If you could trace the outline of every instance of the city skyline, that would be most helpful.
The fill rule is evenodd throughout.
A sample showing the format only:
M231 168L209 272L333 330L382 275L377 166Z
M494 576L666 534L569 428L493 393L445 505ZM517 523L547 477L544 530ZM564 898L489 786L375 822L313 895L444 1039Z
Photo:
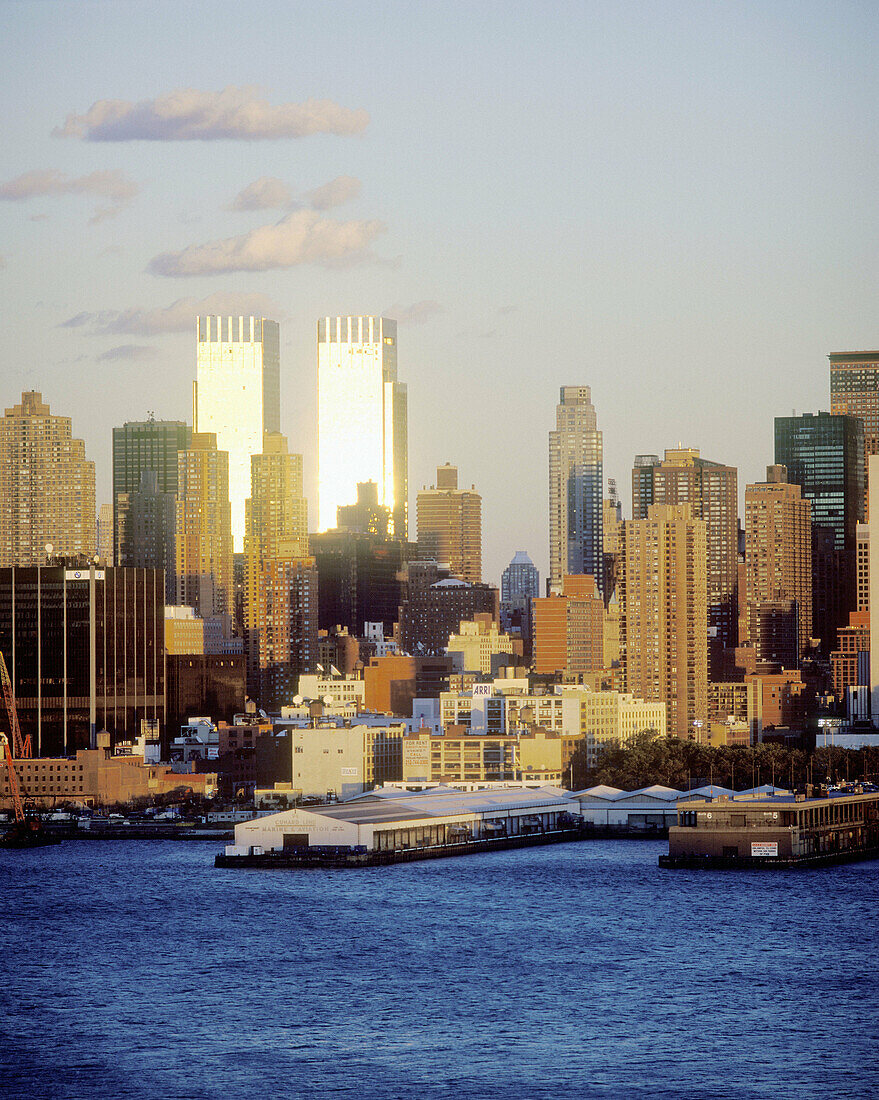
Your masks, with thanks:
M401 375L410 387L410 484L419 486L446 459L466 469L484 497L484 575L495 580L518 546L547 574L545 442L559 385L590 385L604 436L604 473L625 484L635 453L661 453L680 442L739 470L739 486L758 480L772 457L772 416L829 408L827 354L874 347L870 240L878 226L869 184L876 126L875 21L863 8L661 5L636 12L609 5L559 5L553 20L532 4L467 10L468 40L458 34L464 7L378 4L367 19L362 5L341 3L319 13L299 4L256 3L248 16L273 27L272 39L244 35L231 6L9 4L0 16L13 50L3 75L9 140L0 179L1 283L14 358L7 370L7 406L31 388L69 416L99 471L98 502L110 501L110 429L132 419L191 419L192 317L209 313L272 316L281 323L281 429L305 460L306 495L316 506L314 321L322 315L387 315L399 321ZM483 437L486 418L516 425L517 480L488 460ZM23 94L36 63L52 64L55 81ZM347 44L345 66L326 65L323 44ZM282 249L260 260L252 251L264 236ZM256 131L243 134L236 118L256 117ZM190 50L208 26L211 49ZM130 65L131 40L143 64Z

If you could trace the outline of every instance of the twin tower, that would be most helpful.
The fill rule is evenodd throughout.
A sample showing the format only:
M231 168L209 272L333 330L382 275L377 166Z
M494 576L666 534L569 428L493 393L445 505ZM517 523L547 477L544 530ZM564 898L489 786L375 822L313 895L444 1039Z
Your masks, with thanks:
M318 531L336 527L337 507L356 502L358 482L375 481L380 504L390 509L394 537L408 538L408 409L406 385L397 380L397 322L374 316L322 317L318 322ZM236 551L242 548L245 526L245 501L251 494L251 456L262 454L264 433L280 431L280 351L278 322L262 318L203 316L197 320L197 374L193 399L194 432L216 434L218 448L229 453L229 488L233 537Z

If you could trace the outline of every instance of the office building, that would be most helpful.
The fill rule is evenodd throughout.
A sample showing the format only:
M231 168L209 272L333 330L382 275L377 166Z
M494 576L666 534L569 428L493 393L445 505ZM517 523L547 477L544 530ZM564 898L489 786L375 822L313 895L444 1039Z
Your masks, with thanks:
M177 603L193 607L202 618L218 616L226 620L228 634L233 602L233 561L227 453L217 449L216 436L211 433L193 433L189 448L178 453L178 494L176 506L176 563Z
M108 730L114 741L135 739L141 732L141 720L165 724L164 587L162 571L97 566L92 561L72 559L63 565L0 568L0 644L12 681L23 736L30 735L35 756L74 754L78 748L95 747L94 733Z
M481 579L481 497L472 486L470 491L458 489L458 467L447 464L437 468L436 486L425 487L417 494L416 503L418 543L422 556L448 565L451 575L470 582L479 583Z
M510 563L503 572L501 582L501 601L508 601L517 596L524 596L530 599L540 596L539 573L526 551L517 551Z
M534 670L539 674L563 674L572 675L600 671L604 666L603 644L604 624L604 606L593 577L586 575L567 575L562 579L562 593L532 600Z
M825 653L835 646L836 629L847 622L848 614L857 607L857 526L863 515L864 485L863 475L864 425L860 417L821 413L775 418L775 463L787 467L788 481L801 487L803 497L810 501L813 529L813 634L818 637Z
M391 534L398 539L408 539L408 414L406 385L397 380L397 322L376 316L322 317L318 323L318 484L319 504L318 531L325 531L335 527L338 507L355 503L358 482L374 481L378 486L378 502L391 510Z
M701 740L707 729L708 646L707 641L707 522L693 517L691 505L652 504L645 519L625 520L621 528L620 637L625 690L648 701L664 701L667 707L667 729L671 736Z
M251 456L263 454L264 433L280 433L280 373L279 328L276 321L253 317L202 316L197 319L197 379L194 390L194 432L214 434L218 449L227 453L231 523L235 552L241 552L245 531L245 502L251 492Z
M747 485L745 491L746 597L748 607L750 643L755 646L757 661L780 661L779 650L773 655L763 648L761 640L767 638L766 629L782 610L779 606L772 615L759 611L760 605L793 602L794 624L788 618L785 630L788 634L792 625L798 638L792 662L783 667L796 667L800 655L808 649L812 632L812 551L811 502L803 497L800 486L788 483L786 470L780 466L769 466L765 482ZM786 660L790 660L789 651L785 650Z
M499 604L498 589L485 584L472 584L456 578L447 577L429 584L409 584L407 593L400 608L399 628L400 644L404 652L414 655L439 656L444 654L450 637L458 628L461 620L474 620L476 615L481 613L489 615L493 621L498 622Z
M198 654L167 655L166 663L167 729L175 735L192 717L209 715L216 722L234 723L235 715L244 711L246 698L246 663L243 654ZM166 739L163 743L163 758L168 759L169 744Z
M600 591L603 584L603 545L602 522L603 476L602 434L598 429L589 386L565 386L560 388L560 401L556 411L556 430L549 432L549 515L550 537L550 586L559 589L566 574L587 574L595 577Z
M653 456L641 456L642 463L633 469L633 520L646 518L651 504L690 504L694 518L705 520L707 535L707 561L709 660L713 676L719 677L723 662L723 651L738 644L738 519L737 472L735 468L701 458L697 448L666 449L663 462L652 462Z
M146 562L123 561L124 554L122 543L124 525L123 514L127 509L132 495L143 490L143 473L150 470L155 476L155 493L176 495L178 482L178 453L189 446L192 430L184 421L156 421L151 415L147 421L129 422L113 429L113 484L114 552L118 564L130 564L147 568ZM153 563L148 567L159 567Z
M835 415L845 414L860 418L864 425L864 451L865 515L867 510L866 478L868 457L879 452L879 351L862 351L844 353L833 353L828 356L830 364L830 383L831 413Z
M135 492L120 492L116 498L115 526L118 564L129 567L163 569L165 576L166 601L172 604L176 599L176 490L165 492L158 489L158 476L155 470L146 468L141 471L139 487Z
M95 464L86 459L84 441L72 438L71 418L52 414L39 391L22 392L21 404L6 409L0 424L0 566L35 565L45 562L48 554L93 556L95 552Z
M113 508L111 504L104 503L99 506L96 519L95 534L95 552L102 563L106 565L116 564L114 557L113 522Z
M388 539L391 526L391 509L379 503L378 494L378 485L373 481L357 483L357 499L355 503L337 507L337 529L357 533L363 533L375 535L382 539Z

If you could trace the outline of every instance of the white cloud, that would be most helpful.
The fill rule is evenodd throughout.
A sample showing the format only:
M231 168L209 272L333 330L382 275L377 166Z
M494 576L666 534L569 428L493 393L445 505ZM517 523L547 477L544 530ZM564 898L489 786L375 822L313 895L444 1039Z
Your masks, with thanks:
M401 324L420 324L424 323L434 316L444 312L444 307L438 302L431 300L423 300L407 306L395 304L382 311L382 315L396 320Z
M160 254L149 263L148 270L154 274L165 276L187 276L208 275L239 271L262 271L310 263L327 264L349 263L369 257L367 246L386 229L378 220L341 222L322 217L313 211L297 210L272 225L261 226L245 234L199 245L192 245L181 251Z
M57 169L32 170L0 184L0 200L14 202L65 194L81 194L106 200L108 204L98 208L89 223L94 224L118 213L120 209L138 193L140 186L119 170L101 170L79 177L71 177Z
M229 86L219 92L206 92L193 89L180 89L153 99L134 103L122 100L99 100L83 115L69 114L63 126L52 131L54 136L77 137L90 141L160 140L250 140L296 138L318 133L348 135L362 132L370 121L366 110L345 108L330 100L309 99L303 103L286 103L274 106L259 97L259 88Z
M362 185L359 179L349 176L339 176L333 180L305 194L306 201L314 210L326 210L338 206L360 195Z
M230 205L230 209L234 211L244 211L268 209L281 209L292 205L292 195L289 188L280 179L265 176L256 180L241 190Z
M281 320L285 315L277 303L262 293L249 293L219 292L200 299L189 297L180 298L169 306L151 309L131 308L121 311L109 310L94 312L82 312L61 323L62 328L87 328L94 334L118 334L148 336L170 333L195 331L196 319L199 315L258 316Z
M160 354L156 348L145 345L126 344L109 349L97 356L97 361L129 361L140 362L154 359Z

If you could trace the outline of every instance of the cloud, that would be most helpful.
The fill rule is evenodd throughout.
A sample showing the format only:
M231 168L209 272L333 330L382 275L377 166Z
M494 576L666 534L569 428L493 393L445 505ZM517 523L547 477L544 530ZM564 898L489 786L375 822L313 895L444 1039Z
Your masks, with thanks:
M359 179L349 176L339 176L333 180L307 193L305 197L308 204L314 209L323 211L338 206L360 195L362 183Z
M200 299L189 297L180 298L169 306L151 309L131 308L121 311L109 310L94 312L82 312L60 323L61 328L87 328L94 334L131 335L145 337L178 332L194 332L196 319L200 315L251 316L269 317L278 320L286 316L277 303L262 293L219 292Z
M370 121L366 110L345 108L330 100L309 99L302 103L286 103L274 106L259 97L259 89L252 86L229 86L219 92L206 92L193 89L180 89L153 99L134 103L122 100L99 100L83 115L69 114L63 126L53 130L53 136L81 138L88 141L256 140L294 138L320 133L347 135L361 133Z
M98 208L89 223L94 224L118 213L122 207L138 193L140 186L119 170L101 170L79 177L70 177L57 169L32 170L0 185L0 200L16 202L49 196L69 194L81 194L106 200L108 204Z
M151 346L127 344L109 349L97 356L97 361L145 361L155 359L159 354L158 350Z
M395 319L401 324L423 324L434 316L444 312L444 307L438 302L431 300L423 300L408 306L396 304L382 311L382 315Z
M292 202L292 195L287 185L277 178L263 176L241 190L230 205L229 209L235 211L246 211L289 207Z
M341 222L325 218L310 210L298 210L286 216L275 224L262 226L242 235L199 245L192 245L181 251L159 254L149 264L147 270L156 275L185 277L243 271L262 271L311 263L331 265L352 262L370 257L367 246L387 228L378 220Z

